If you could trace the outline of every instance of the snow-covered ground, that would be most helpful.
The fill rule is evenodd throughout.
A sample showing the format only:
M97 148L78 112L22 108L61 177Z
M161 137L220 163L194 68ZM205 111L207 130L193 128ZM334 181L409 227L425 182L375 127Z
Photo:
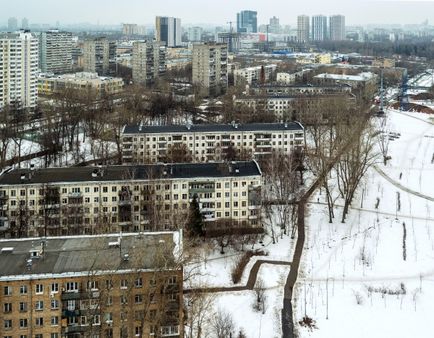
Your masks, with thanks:
M296 296L295 318L298 322L305 314L315 320L317 328L311 331L303 326L298 328L301 337L349 337L386 337L431 337L434 326L429 319L434 310L433 300L434 294L434 202L426 197L434 197L434 160L434 126L429 121L429 117L423 114L403 113L388 109L390 131L402 134L399 138L390 142L389 148L392 159L387 166L377 165L387 177L383 176L373 168L369 170L345 224L338 222L341 211L339 207L334 224L329 224L325 204L310 204L309 211L307 238ZM376 210L377 197L380 202ZM317 201L317 195L312 200Z

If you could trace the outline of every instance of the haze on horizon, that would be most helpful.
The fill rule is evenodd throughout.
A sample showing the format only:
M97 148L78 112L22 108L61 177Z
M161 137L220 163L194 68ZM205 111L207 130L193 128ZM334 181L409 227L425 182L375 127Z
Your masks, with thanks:
M5 24L9 17L28 18L31 23L47 23L52 24L59 20L61 24L88 23L95 23L115 25L122 23L153 24L156 15L173 16L181 18L183 24L213 24L224 25L229 21L235 21L237 11L249 9L258 11L258 24L267 23L270 17L275 16L279 17L282 25L295 23L297 15L302 14L312 15L319 14L342 14L346 16L346 25L383 24L419 24L426 20L434 24L434 1L420 1L410 0L404 1L388 0L382 1L360 0L309 0L297 2L290 2L286 0L221 0L217 1L201 0L130 0L124 1L111 0L0 0L0 23Z

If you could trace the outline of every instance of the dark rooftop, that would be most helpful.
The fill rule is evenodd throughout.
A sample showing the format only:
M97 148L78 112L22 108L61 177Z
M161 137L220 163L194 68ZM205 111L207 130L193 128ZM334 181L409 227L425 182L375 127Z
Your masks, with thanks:
M137 165L121 166L85 167L57 168L38 169L34 170L26 169L18 169L3 173L0 177L0 186L5 185L54 183L93 182L122 181L135 180L190 178L199 178L250 176L262 175L258 165L255 161L245 161L247 162L213 163L189 163Z
M164 263L167 268L174 267L180 237L178 232L168 232L164 233L130 234L118 234L90 236L55 237L20 239L15 240L11 239L0 241L0 280L13 279L25 275L44 277L40 275L77 274L88 273L98 271L122 271L160 268Z
M182 133L189 132L193 133L198 132L230 132L273 131L296 130L304 130L300 123L296 122L289 122L287 123L268 123L234 124L207 124L185 125L174 125L154 126L150 126L128 125L124 127L124 134L136 134L159 133Z

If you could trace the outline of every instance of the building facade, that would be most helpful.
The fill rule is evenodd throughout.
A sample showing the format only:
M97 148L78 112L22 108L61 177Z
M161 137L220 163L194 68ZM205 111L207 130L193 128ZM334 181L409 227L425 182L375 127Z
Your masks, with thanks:
M188 40L191 42L199 42L202 40L203 28L201 27L190 27L188 30Z
M116 44L114 41L110 41L103 37L99 37L101 38L97 38L86 40L83 45L83 68L84 72L97 73L100 75L109 75L112 71L114 67L115 63L116 51Z
M206 44L193 44L192 61L192 77L193 83L199 86L202 95L207 96L219 95L226 92L228 85L228 49L226 44L218 44L214 43L210 44L206 43Z
M128 36L139 35L139 28L137 24L123 24L122 27L122 34Z
M155 37L158 42L162 42L165 46L170 47L177 47L181 46L182 42L181 19L172 17L164 17L156 16L156 24Z
M30 32L24 31L14 33L0 34L0 109L7 105L16 106L19 108L27 108L32 109L36 107L37 103L37 84L38 62L38 39L33 36Z
M235 85L246 83L248 85L261 83L269 81L272 77L277 68L277 64L270 64L268 65L258 66L238 69L234 70L234 79Z
M309 16L305 15L299 15L297 18L297 42L301 43L305 43L309 41L310 39L310 27Z
M152 41L153 42L141 41L133 41L132 60L132 77L134 82L137 83L147 84L152 83L158 78L166 72L166 47L162 46L160 42Z
M330 40L335 41L341 41L346 39L345 22L345 16L341 15L333 15L329 17L330 33Z
M316 15L312 17L312 40L315 41L323 41L328 40L327 19L327 17L323 15Z
M91 90L99 97L106 95L111 95L119 93L123 91L124 82L122 78L106 77L101 77L96 73L92 73L80 72L82 73L67 74L56 76L46 76L40 75L38 79L38 92L43 95L50 95L60 93L66 89L87 91Z
M72 33L68 32L64 32L57 30L52 30L40 33L39 38L39 65L41 72L57 74L67 73L72 71L72 45L73 47Z
M169 233L129 234L98 236L50 237L0 241L0 291L1 315L0 336L5 337L49 337L53 338L110 337L148 337L152 336L178 338L183 336L183 270L177 253L181 246L179 232Z
M257 33L258 31L257 18L257 11L245 10L238 13L237 14L237 32L240 33Z
M246 157L255 158L259 160L272 154L273 151L282 151L289 154L296 146L302 146L304 141L304 128L298 123L277 123L239 124L235 124L172 126L125 126L123 133L123 159L125 163L140 163L165 161L172 148L185 148L193 162L200 162L221 161L225 159L228 149L235 149L238 153L243 153Z
M245 227L260 227L260 203L261 171L255 161L245 162L150 165L111 166L104 167L58 168L31 170L14 170L0 176L0 231L4 236L15 237L107 233L116 232L165 230L183 228L188 218L189 205L193 197L197 196L207 226L211 226L213 222L227 220ZM131 144L128 137L124 136L124 145Z

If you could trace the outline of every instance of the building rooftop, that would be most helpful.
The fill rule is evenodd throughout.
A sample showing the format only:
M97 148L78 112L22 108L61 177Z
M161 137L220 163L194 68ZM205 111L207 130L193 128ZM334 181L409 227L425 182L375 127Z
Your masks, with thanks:
M255 161L244 161L246 162L214 163L152 164L146 165L114 166L88 167L51 168L31 170L29 169L20 169L4 172L0 177L0 187L6 185L20 185L68 183L83 182L106 182L134 180L138 181L142 180L159 179L202 178L224 177L253 176L262 175L258 165Z
M218 132L260 132L265 131L269 132L274 131L283 131L287 130L300 131L304 129L300 123L296 122L290 122L286 123L262 123L240 124L207 124L185 125L175 125L153 126L128 125L124 127L124 134L141 134L164 133L184 133L188 132L195 133Z
M364 72L357 75L334 74L332 74L325 73L317 75L313 78L327 78L337 80L361 81L366 81L372 79L376 76L374 73L368 72Z
M181 232L161 232L157 233L111 234L106 235L86 236L55 237L0 240L0 281L5 280L60 277L65 276L87 275L93 272L110 271L110 273L120 273L130 271L154 270L163 266L168 268L175 267L176 258L180 252L181 238Z

